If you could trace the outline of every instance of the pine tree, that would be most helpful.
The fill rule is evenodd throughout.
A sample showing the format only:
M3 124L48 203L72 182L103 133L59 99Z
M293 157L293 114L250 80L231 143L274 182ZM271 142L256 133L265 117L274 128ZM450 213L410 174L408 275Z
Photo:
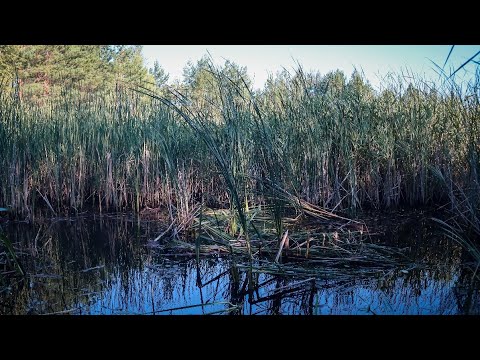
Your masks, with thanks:
M4 89L11 87L14 82L21 88L21 92L34 97L59 95L59 89L68 86L72 86L81 91L94 91L114 86L119 83L140 84L154 83L156 79L146 68L141 54L142 46L111 45L1 45L0 50L0 87ZM166 75L161 72L161 67L157 65L158 81L162 80Z
M165 71L160 65L157 59L156 61L155 59L153 68L149 69L150 74L153 75L155 82L156 86L160 88L164 86L168 80L170 75L165 72Z

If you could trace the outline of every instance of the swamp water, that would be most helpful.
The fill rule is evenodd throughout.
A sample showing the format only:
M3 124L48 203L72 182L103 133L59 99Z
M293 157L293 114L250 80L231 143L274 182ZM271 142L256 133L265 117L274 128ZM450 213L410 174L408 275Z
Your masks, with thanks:
M3 224L0 230L11 241L26 272L26 277L14 276L5 265L0 265L0 314L242 314L480 314L479 282L472 281L472 270L465 266L466 256L462 249L441 236L431 221L417 219L374 239L380 243L406 248L414 266L398 266L372 273L345 269L329 272L324 268L316 275L297 276L272 274L249 268L248 262L235 260L224 254L202 255L197 263L194 252L180 253L173 248L157 248L149 246L149 241L162 232L157 223L145 221L139 223L120 217L103 216L59 220L39 224L11 223ZM5 264L7 252L1 247L0 264Z

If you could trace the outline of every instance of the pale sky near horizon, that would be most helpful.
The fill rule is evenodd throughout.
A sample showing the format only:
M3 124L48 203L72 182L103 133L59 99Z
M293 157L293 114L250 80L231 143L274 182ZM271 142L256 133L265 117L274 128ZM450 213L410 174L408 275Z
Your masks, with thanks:
M380 85L382 76L390 72L397 72L406 68L411 69L413 73L424 75L426 79L438 79L438 75L434 71L432 61L442 67L452 45L144 45L143 54L148 67L153 66L153 62L157 59L166 72L170 74L169 84L175 79L182 79L183 69L189 60L195 62L208 52L212 55L214 62L220 64L227 59L247 68L247 72L253 80L254 88L262 88L270 73L274 75L284 67L289 71L295 69L297 60L305 70L318 70L322 74L338 69L342 70L348 78L356 67L362 69L365 75L372 85L376 88ZM480 45L456 45L445 69L447 73L452 69L457 68L480 50ZM473 75L474 64L471 64L456 74L459 79ZM474 59L480 62L480 54Z

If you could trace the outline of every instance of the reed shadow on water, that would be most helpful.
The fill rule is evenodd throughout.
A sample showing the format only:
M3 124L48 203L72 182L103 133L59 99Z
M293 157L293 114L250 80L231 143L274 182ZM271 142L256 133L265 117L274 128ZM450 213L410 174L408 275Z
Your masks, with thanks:
M472 282L471 271L463 267L462 250L457 244L435 234L435 229L421 223L415 228L410 224L396 235L387 233L388 241L396 243L400 247L408 247L416 265L410 268L402 265L368 272L364 267L345 267L340 264L309 264L304 272L292 271L297 265L295 259L291 265L288 258L278 267L271 266L271 262L260 258L252 264L247 257L232 257L220 252L202 255L196 260L194 250L179 251L176 246L151 247L149 240L160 230L155 222L140 222L124 217L103 217L56 221L41 227L25 224L11 224L2 228L25 267L26 278L3 271L0 291L0 313L5 314L246 314L474 314L479 312L478 284ZM5 252L0 260L5 265ZM449 246L450 252L442 251Z

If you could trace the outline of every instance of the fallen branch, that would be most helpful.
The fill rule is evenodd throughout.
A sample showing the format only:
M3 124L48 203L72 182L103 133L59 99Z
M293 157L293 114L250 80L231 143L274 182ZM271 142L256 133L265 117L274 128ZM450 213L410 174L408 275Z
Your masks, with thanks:
M287 229L280 243L279 249L275 259L275 263L278 263L278 261L280 257L285 243L288 237L288 229Z

